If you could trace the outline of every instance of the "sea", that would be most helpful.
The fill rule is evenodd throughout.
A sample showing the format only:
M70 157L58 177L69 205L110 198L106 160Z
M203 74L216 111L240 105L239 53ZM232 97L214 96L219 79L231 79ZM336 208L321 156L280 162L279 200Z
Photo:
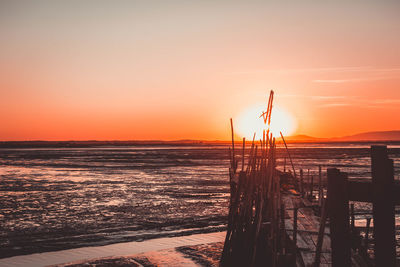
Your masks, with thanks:
M222 231L226 229L229 200L229 180L228 171L229 165L228 144L188 144L182 145L164 144L160 145L95 146L85 147L30 147L0 148L0 258L4 258L19 255L81 247L103 245L131 241L139 241L163 237ZM325 177L327 168L335 167L349 173L350 178L370 179L370 147L372 143L298 143L287 145L296 170L303 169L306 175L317 175L320 165ZM400 143L386 143L389 149L389 157L394 160L395 170L395 179L399 179L400 171ZM278 169L292 169L286 149L279 144L277 148ZM236 148L238 158L241 154L241 150Z

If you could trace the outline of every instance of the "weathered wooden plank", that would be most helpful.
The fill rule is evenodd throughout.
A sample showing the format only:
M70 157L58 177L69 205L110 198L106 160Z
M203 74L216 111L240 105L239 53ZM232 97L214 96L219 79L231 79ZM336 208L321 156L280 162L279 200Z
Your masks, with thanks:
M298 229L297 240L297 246L300 250L313 251L315 250L315 245L310 236L314 233L308 233L307 231L299 230ZM289 233L293 232L292 231L287 229L293 229L293 225L292 220L288 219L290 220L285 220L285 226L287 230L285 230ZM288 234L288 236L292 238L292 235Z
M302 257L306 267L310 267L313 266L314 258L314 252L303 251L305 252L301 252Z
M319 217L315 216L315 215L312 209L308 208L306 209L302 209L302 214L303 214L308 226L311 227L312 227L316 229L319 229Z
M315 251L302 251L301 254L303 258L304 263L306 267L310 267L314 266ZM322 253L321 256L321 261L320 267L323 266L332 266L331 263L325 256L329 254L330 253Z
M303 230L298 230L296 231L303 232L313 235L318 235L318 232L317 231ZM284 230L292 232L294 230L290 228L287 228ZM325 228L328 233L329 228ZM330 235L326 233L325 233L325 235Z

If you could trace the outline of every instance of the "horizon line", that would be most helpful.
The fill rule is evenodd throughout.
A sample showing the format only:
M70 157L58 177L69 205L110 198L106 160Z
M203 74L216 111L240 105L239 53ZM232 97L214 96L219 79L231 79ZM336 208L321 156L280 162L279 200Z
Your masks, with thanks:
M197 139L184 138L180 139L174 139L170 140L160 139L80 139L76 140L72 139L56 140L35 139L15 140L0 140L1 143L10 142L231 142L231 139L222 140L218 139ZM309 139L320 140L326 140L337 139L355 136L364 134L383 133L398 132L400 136L400 130L390 130L384 131L372 131L360 132L353 134L340 136L330 137L318 137L312 136L305 134L299 134L284 136L285 140L287 137L288 139L299 137L306 137L309 141ZM239 140L236 136L235 142L242 142L242 136ZM275 139L283 139L279 136L276 136ZM251 140L247 138L246 142L251 142ZM290 141L296 141L295 138ZM301 139L297 139L297 140L306 141Z

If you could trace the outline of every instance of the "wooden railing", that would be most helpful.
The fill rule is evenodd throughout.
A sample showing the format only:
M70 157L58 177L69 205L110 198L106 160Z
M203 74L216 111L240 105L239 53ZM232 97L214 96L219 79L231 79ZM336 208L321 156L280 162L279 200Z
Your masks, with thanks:
M340 170L333 168L327 170L328 184L328 213L330 220L330 226L332 253L332 262L333 266L351 266L350 230L349 219L349 201L355 201L368 202L372 203L373 207L374 237L375 245L374 249L376 266L396 266L395 222L395 204L400 204L400 186L394 183L394 173L393 160L388 158L387 146L371 146L371 163L372 177L371 182L361 181L349 181L347 173L341 172Z

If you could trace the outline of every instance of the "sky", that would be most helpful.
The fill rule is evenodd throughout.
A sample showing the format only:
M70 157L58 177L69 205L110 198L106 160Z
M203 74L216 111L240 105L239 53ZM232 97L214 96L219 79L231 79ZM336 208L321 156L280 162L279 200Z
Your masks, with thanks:
M294 133L320 137L342 136L368 131L400 130L400 1L394 1L139 1L0 1L0 140L174 140L185 139L226 140L230 138L229 118L236 119L248 109L267 102L270 89L275 91L274 105L295 117L297 129Z

